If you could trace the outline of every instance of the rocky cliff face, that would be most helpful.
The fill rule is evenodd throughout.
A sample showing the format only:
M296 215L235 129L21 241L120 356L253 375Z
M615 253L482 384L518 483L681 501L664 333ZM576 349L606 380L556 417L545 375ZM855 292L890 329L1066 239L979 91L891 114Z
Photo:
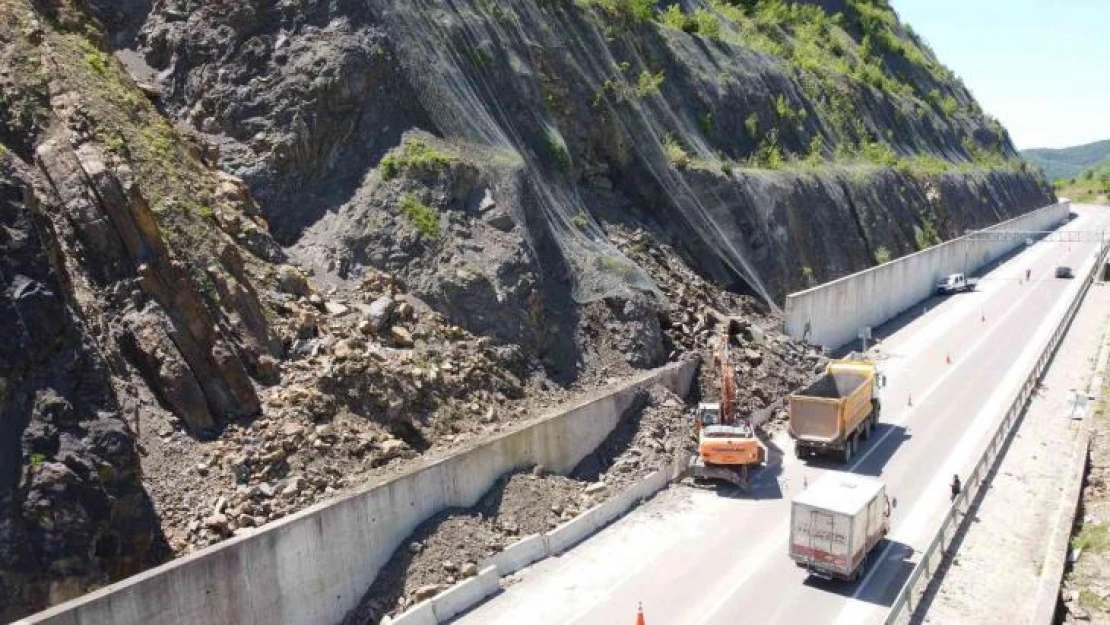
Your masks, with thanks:
M164 78L170 109L228 146L223 164L245 177L260 194L280 238L291 243L327 211L346 204L357 212L380 185L370 171L403 130L416 126L456 143L461 151L499 150L504 158L477 157L493 188L500 181L522 192L497 199L516 216L533 248L549 243L571 273L579 302L644 286L644 277L598 239L594 219L619 218L604 208L628 200L657 231L680 235L697 262L776 302L789 290L871 264L879 247L894 255L1050 202L1052 193L1035 175L1009 165L1016 155L1003 129L981 112L968 92L896 18L883 2L785 3L698 3L651 18L640 15L644 2L515 2L500 8L486 3L381 2L314 4L297 12L260 3L211 4L196 10L179 1L177 11L152 15L139 37L139 46ZM805 265L803 240L836 240L842 253ZM851 209L852 187L897 199L894 206L861 206L862 216ZM952 219L937 214L944 189L973 190ZM879 233L857 224L871 217L902 225ZM590 189L602 192L588 203L579 196Z
M751 331L734 335L753 357L742 384L742 408L759 410L799 381L817 358L764 337L782 295L1052 202L1051 190L1017 160L1005 131L981 112L967 91L881 0L654 2L643 0L459 0L299 0L277 3L260 0L0 0L0 316L6 329L0 351L0 617L15 617L295 511L421 453L485 434L569 394L706 348L722 319L737 314Z
M36 188L35 175L9 158L0 163L0 265L4 289L0 307L6 327L0 345L0 618L14 618L19 607L64 599L124 575L136 573L167 558L170 553L143 483L135 437L114 388L112 365L91 336L91 328L73 301L71 277L60 264L61 248L44 210L59 207L47 188Z

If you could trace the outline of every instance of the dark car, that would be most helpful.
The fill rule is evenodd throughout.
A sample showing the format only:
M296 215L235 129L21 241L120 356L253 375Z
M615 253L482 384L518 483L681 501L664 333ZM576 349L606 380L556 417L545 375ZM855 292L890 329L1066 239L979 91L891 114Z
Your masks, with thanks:
M1060 266L1056 268L1055 273L1056 278L1063 278L1070 279L1075 277L1071 268L1066 266Z

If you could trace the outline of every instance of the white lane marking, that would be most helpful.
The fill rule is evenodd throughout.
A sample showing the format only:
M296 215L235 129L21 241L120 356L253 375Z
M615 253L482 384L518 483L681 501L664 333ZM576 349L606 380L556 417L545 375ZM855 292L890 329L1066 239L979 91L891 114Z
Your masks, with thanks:
M967 356L960 359L935 381L920 398L920 403L924 403L929 397L967 362ZM885 439L894 433L895 429L888 429L878 440L868 446L868 450L848 467L848 471L852 472L880 447ZM993 326L991 330L983 334L966 350L965 354L970 354L978 350L981 345L988 340L1004 325L1000 323ZM1010 308L998 321L1003 322L1020 309L1020 304L1037 292L1031 288L1027 293L1013 303ZM896 420L881 422L893 425L900 425L907 421L910 415L915 413L920 406L902 411Z
M779 541L771 540L760 541L762 547L764 543L771 543L765 549L772 554L776 548L781 548ZM784 533L789 531L789 521L786 522L775 528L775 532ZM744 580L749 580L752 575L760 567L746 567L747 573L744 578ZM590 607L582 610L579 614L574 617L574 620L580 620L590 612ZM725 600L730 595L735 595L742 583L732 585L734 586L731 592L725 595ZM867 457L867 453L866 453L861 457L852 465L853 468L865 461ZM903 421L913 413L913 410L906 410L899 422ZM625 583L634 575L628 575L621 578L618 583L621 584ZM718 601L715 611L720 611L720 606L724 605L724 601ZM788 463L793 464L792 459L784 458L784 466ZM885 436L877 440L874 445L878 446ZM713 615L711 613L701 620L704 622ZM600 597L590 603L596 606L595 602L601 600ZM769 556L765 556L760 560L766 561ZM745 564L751 563L746 557ZM935 389L931 389L926 393L930 393ZM873 449L868 449L869 454ZM615 588L616 584L610 587ZM925 397L921 398L924 402ZM1018 303L1019 303L1024 300L1019 300ZM1000 304L1004 304L1004 302L999 302ZM1046 247L1051 248L1051 246L1047 246ZM884 556L886 552L884 549ZM764 549L760 549L762 552Z
M986 284L974 292L957 297L955 302L950 299L946 299L931 310L935 311L942 307L947 308L928 324L918 324L912 335L900 339L895 336L888 337L883 343L891 342L892 348L891 355L915 353L939 340L953 327L978 309L983 315L992 303L992 298L1001 290L1013 285L1014 275L1020 282L1023 272L1007 275L1025 265L1031 265L1048 260L1050 255L1059 251L1059 246L1064 243L1052 242L1040 242L1006 261L983 276ZM1093 229L1085 223L1090 217L1085 216L1059 230L1063 232ZM986 296L984 301L977 301L982 298L973 297L978 292ZM906 327L912 327L919 319Z
M987 444L986 434L1004 418L1004 409L1017 395L1026 375L1024 368L1012 366L972 421L975 436L968 436L969 431L965 431L944 462L944 469L936 471L933 479L916 503L907 518L888 538L890 541L880 554L880 562L885 560L896 539L910 546L919 536L931 517L923 514L927 504L934 508L937 502L926 494L944 492L948 474L957 466L967 467L969 447ZM1068 288L1070 297L1063 297L1054 305L1014 363L1034 362L1068 307L1078 294L1078 287ZM866 589L881 566L873 566L842 609L834 623L848 625L862 622L880 607L858 600L859 595ZM1082 266L1086 270L1091 261L1086 259Z
M769 552L758 561L759 566L746 566L746 572L713 605L696 624L701 625L708 623L762 565L771 554L770 547L781 548L781 541L766 541L761 550ZM881 566L873 566L840 613L842 619L847 612L850 618L843 623L859 623L862 615L851 617L851 611L867 613L875 607L857 600L859 596ZM1035 287L1011 303L1010 307L991 331L984 334L972 344L966 353L973 353L1004 326L1004 322L1020 309L1020 304L1039 291ZM924 493L917 501L908 521L900 525L898 535L906 534L905 527L910 526L916 534L919 530L917 526L924 524L923 515L915 514L927 504L936 505ZM966 430L945 462L945 467L954 464L958 456L966 456L968 447L979 442L982 436L967 436ZM1007 394L1012 397L1012 392L1006 384L1001 383L978 414L985 414L994 409L994 404L1004 402ZM951 367L929 387L922 398L923 402L966 362L966 358L960 360L956 366ZM894 430L890 429L869 447L867 451L848 467L848 471L852 472L870 456ZM1071 300L1064 298L1052 308L1046 320L1059 319L1058 309L1068 304ZM1014 362L1018 362L1039 345L1040 341L1031 341ZM977 417L973 422L978 425L977 430L987 429L994 419L987 420ZM905 422L916 409L903 411L896 425ZM1021 377L1020 370L1011 367L1004 382L1011 378ZM880 553L881 560L886 558L894 543L889 543ZM939 472L933 482L945 482L945 472ZM789 519L775 530L789 530ZM1037 334L1044 334L1046 326L1042 323ZM744 563L752 563L752 557L747 557Z
M774 540L763 540L758 552L761 556L759 560L760 566L745 566L745 572L736 579L735 583L731 584L727 592L720 593L717 599L707 611L702 611L702 616L699 620L695 621L696 625L703 625L711 621L713 617L739 590L754 575L762 569L762 564L774 554L781 552L782 541ZM788 519L774 528L772 535L789 532L790 519L788 515ZM744 563L750 562L750 558L745 558Z

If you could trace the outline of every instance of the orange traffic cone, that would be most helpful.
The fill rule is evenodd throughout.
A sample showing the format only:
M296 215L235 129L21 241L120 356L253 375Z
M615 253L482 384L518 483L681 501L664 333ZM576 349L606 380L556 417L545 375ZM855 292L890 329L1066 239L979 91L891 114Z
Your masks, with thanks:
M642 602L638 607L636 621L635 625L646 625L645 619L643 613L642 606Z

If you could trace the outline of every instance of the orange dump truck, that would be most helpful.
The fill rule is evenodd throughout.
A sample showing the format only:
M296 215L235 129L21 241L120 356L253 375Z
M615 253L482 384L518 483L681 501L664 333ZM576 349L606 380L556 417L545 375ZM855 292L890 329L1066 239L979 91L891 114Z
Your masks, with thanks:
M879 389L884 383L883 376L878 373L875 363L863 360L846 360L830 362L825 374L809 386L789 397L789 432L794 440L797 457L802 458L815 454L834 454L848 464L856 452L861 439L866 439L877 425L880 413Z

